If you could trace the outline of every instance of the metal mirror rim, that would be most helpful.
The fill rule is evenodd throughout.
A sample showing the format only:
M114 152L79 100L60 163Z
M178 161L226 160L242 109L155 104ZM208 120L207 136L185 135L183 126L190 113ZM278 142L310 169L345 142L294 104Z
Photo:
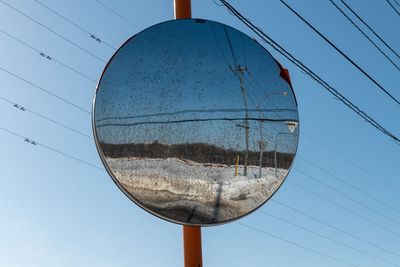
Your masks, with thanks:
M91 116L92 122L92 130L97 151L104 166L108 174L120 190L133 202L143 210L165 221L174 223L179 225L196 226L206 227L223 225L240 219L256 211L273 197L277 191L281 188L290 172L295 160L297 153L300 136L300 117L298 120L297 129L298 133L294 152L294 156L286 174L282 181L273 193L257 206L251 210L237 217L227 220L218 222L206 223L190 223L184 222L167 217L157 213L148 208L140 201L130 194L118 180L114 175L107 163L104 155L100 146L97 134L95 122L95 116L96 98L102 79L110 64L121 49L138 35L145 31L163 24L174 22L179 23L185 21L194 21L200 18L192 18L190 19L180 19L164 21L153 25L135 34L126 40L114 53L107 63L103 70L98 82L97 82L92 104L92 112ZM280 64L265 47L258 43L257 41L246 34L228 25L208 19L200 19L204 21L222 25L228 27L233 30L238 32L244 36L253 40L275 61L278 66L280 66ZM290 82L288 82L291 91L295 102L298 117L299 117L297 101L294 91Z

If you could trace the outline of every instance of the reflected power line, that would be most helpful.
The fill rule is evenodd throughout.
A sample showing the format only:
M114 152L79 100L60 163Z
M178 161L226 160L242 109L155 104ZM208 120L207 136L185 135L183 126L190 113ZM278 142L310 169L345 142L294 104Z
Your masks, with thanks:
M105 170L95 165L88 162L66 153L43 144L27 138L21 135L7 129L0 127L0 130L2 130L9 133L22 139L26 142L33 145L38 145L69 158L94 168L104 171ZM317 250L310 248L304 246L278 236L273 234L268 233L267 235L271 236L282 241L312 252L337 261L341 261L340 259L321 252ZM366 240L357 237L351 234L348 235L363 242L392 254L395 255L397 254L390 251L384 248ZM364 251L358 249L353 247L350 248L354 248L353 249L370 256L380 259L380 257L374 255ZM246 226L251 228L254 230L261 231L265 234L267 233L260 229L250 226ZM346 244L336 240L336 243L346 246ZM334 226L330 226L339 231L345 232ZM334 242L332 238L324 236L325 239L328 239ZM303 213L303 215L313 218L312 216ZM304 229L306 228L298 225L296 226L300 228ZM315 218L315 220L324 223L320 220ZM279 203L277 200L274 201Z
M0 129L13 135L23 139L24 141L33 145L38 145L43 147L49 150L57 153L72 159L76 161L80 162L97 169L104 171L104 169L97 166L88 162L84 161L69 154L63 152L59 150L54 149L45 145L29 139L7 129L0 127ZM239 223L241 225L264 234L265 235L271 236L275 238L285 242L307 250L320 255L348 265L354 266L356 266L352 264L326 254L322 253L317 250L312 249L299 244L297 244L289 240L284 239L276 235L271 234L254 227L246 225Z
M239 113L244 111L247 109L236 109L232 108L230 109L193 109L185 110L170 112L165 112L146 114L144 115L126 116L110 117L106 118L96 119L96 122L101 122L107 120L119 120L132 119L143 118L163 116L170 116L191 113L219 113L217 112L226 113ZM297 110L295 109L259 109L261 108L253 109L250 108L246 111L253 112L277 112L275 113L284 112L297 112Z
M289 119L279 119L257 118L247 118L241 117L235 118L222 117L218 118L188 119L179 120L161 121L147 121L131 123L106 123L98 125L96 125L97 128L106 127L126 127L142 125L163 124L175 124L180 123L195 122L216 121L242 121L245 119L249 121L258 121L279 122L296 121L297 123L297 120Z

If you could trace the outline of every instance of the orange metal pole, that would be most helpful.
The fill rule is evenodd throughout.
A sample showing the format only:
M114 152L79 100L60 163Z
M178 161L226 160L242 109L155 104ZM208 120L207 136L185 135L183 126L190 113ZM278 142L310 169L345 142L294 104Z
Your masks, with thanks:
M174 13L175 19L191 18L191 0L174 0Z
M183 226L183 231L184 253L184 266L187 267L202 267L202 256L201 233L201 228L197 226Z
M184 256L184 267L203 267L202 260L202 256L201 233L201 227L195 226L189 226L183 225L183 234ZM175 19L191 18L191 0L174 0L174 15Z

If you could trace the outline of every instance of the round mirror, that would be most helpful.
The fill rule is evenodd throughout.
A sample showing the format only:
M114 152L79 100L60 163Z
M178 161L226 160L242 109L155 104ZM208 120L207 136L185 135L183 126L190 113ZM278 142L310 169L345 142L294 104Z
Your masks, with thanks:
M151 27L130 38L115 54L108 64L98 84L93 109L93 125L96 144L103 163L113 180L128 197L141 207L155 215L172 222L190 225L214 225L234 220L252 212L268 200L278 189L288 174L296 153L299 132L297 104L286 72L263 47L253 39L233 28L219 23L200 19L186 19L165 22Z

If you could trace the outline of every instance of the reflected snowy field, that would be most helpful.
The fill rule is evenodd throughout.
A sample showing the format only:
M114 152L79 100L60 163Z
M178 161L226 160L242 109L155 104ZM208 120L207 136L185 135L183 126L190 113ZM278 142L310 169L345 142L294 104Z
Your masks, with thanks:
M280 186L287 174L288 170L262 167L262 176L258 178L259 166L248 166L248 175L243 177L243 166L239 166L235 177L235 166L229 166L221 164L203 164L175 158L162 159L158 158L130 158L106 158L107 164L112 170L119 183L138 201L144 206L154 212L170 219L191 223L218 222L228 221L248 213L264 203Z

